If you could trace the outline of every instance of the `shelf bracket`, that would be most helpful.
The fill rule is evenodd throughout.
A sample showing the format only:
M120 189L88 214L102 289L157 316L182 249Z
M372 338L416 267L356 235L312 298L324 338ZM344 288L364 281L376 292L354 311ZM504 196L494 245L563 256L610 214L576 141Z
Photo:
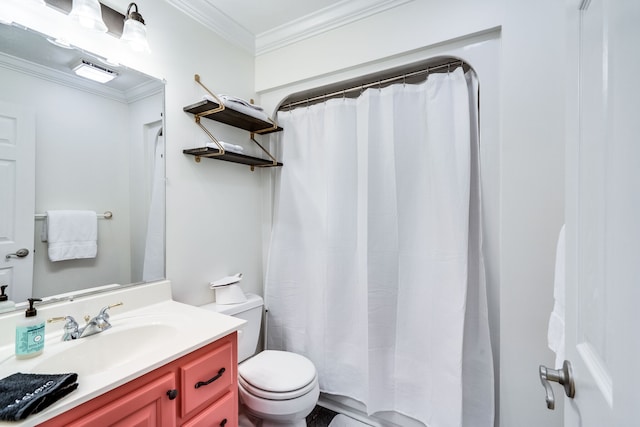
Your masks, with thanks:
M205 115L217 113L222 111L226 108L224 104L219 97L212 92L202 83L198 74L194 74L194 79L198 84L204 88L206 92L210 94L216 101L218 104L217 108L202 112L197 114L196 117L201 116L205 116Z
M262 165L258 167L273 167L278 166L278 164L277 159L254 138L254 132L252 132L250 138L272 161L272 165ZM252 166L252 170L253 172L253 168Z
M278 125L275 120L274 120L269 117L267 117L267 118L272 125L271 127L259 130L253 132L251 133L261 134L277 130L278 129Z
M221 143L217 140L213 134L201 123L201 119L200 115L196 115L195 117L195 121L196 123L207 135L216 145L219 151L220 152L212 155L213 156L221 156L225 154L225 150Z

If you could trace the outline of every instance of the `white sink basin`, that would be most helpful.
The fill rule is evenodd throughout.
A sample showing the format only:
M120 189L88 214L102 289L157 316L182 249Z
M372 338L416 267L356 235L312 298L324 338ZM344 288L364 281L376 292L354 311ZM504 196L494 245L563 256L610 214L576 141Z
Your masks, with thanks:
M108 370L129 364L133 360L143 358L149 354L157 351L179 333L178 329L170 325L164 324L144 324L127 326L125 321L103 332L76 340L56 343L45 348L45 353L39 359L32 369L33 373L49 374L67 372L76 372L81 377L103 373Z

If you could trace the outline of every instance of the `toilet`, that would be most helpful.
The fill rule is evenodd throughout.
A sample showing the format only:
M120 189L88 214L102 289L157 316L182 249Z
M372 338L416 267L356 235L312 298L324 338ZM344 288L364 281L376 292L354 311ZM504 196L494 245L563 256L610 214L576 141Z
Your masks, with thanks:
M238 332L238 389L241 406L241 411L247 412L254 425L265 427L280 427L284 426L301 427L306 426L305 417L309 415L317 403L319 395L319 386L316 369L312 362L304 356L284 351L267 350L256 353L262 318L263 300L259 295L247 294L246 301L233 304L223 304L211 303L200 307L243 319L248 323Z

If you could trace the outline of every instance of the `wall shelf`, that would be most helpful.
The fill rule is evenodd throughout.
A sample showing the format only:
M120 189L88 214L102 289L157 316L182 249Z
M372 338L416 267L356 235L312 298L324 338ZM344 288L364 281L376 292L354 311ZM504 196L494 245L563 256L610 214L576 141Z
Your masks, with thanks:
M269 160L232 152L225 150L224 154L220 155L220 150L207 147L202 147L200 148L184 149L182 153L196 156L196 161L199 162L199 158L203 157L248 165L252 167L261 167L282 166L282 162L277 162L274 166L273 161Z
M284 130L270 118L266 121L232 108L225 106L222 100L214 94L200 81L200 77L196 73L194 77L196 82L201 86L211 95L210 99L206 99L184 107L183 110L194 115L195 122L219 148L203 147L184 149L183 153L195 156L198 163L203 157L242 164L249 165L252 171L257 167L278 167L283 165L253 137L256 133L262 135ZM238 153L223 149L223 146L201 122L201 118L205 118L251 132L250 138L270 159L259 158Z
M267 131L263 130L273 127L272 123L267 122L232 109L228 108L216 113L202 114L219 108L219 104L209 100L204 100L187 106L183 108L184 111L193 114L238 128L254 133L267 134L284 130L279 126L275 129Z

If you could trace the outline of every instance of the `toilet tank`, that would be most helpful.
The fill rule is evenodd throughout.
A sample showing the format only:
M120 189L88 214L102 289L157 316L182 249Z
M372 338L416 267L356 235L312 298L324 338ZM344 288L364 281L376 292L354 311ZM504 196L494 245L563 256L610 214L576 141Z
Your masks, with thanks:
M219 313L240 318L248 322L238 332L238 362L241 362L255 354L257 348L261 326L262 318L263 300L260 296L253 294L246 294L247 300L241 303L233 304L222 304L212 303L201 306L201 308L218 312Z

